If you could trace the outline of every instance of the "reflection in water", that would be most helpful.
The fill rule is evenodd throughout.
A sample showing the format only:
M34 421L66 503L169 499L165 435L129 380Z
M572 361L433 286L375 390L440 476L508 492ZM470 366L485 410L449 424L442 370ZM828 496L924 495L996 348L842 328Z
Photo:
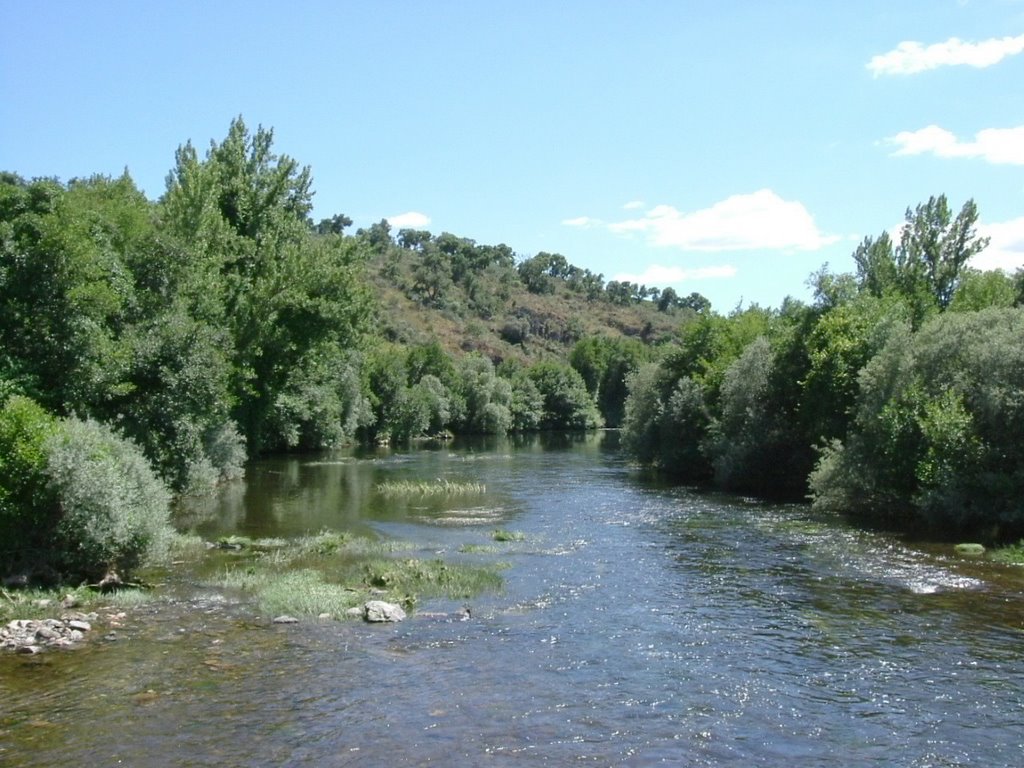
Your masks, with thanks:
M276 627L233 595L196 593L185 581L163 602L137 610L118 638L68 653L0 658L0 764L36 766L70 763L164 766L399 765L561 764L582 760L599 765L886 765L1017 765L1022 747L1024 598L1016 571L956 558L946 549L929 552L811 516L806 508L773 506L641 484L616 452L613 434L576 438L457 444L416 452L388 451L270 460L252 465L245 483L224 488L215 505L189 499L180 510L179 523L211 537L227 534L290 536L330 527L413 539L426 553L507 561L505 590L474 601L468 622L452 618L457 605L429 604L404 624L386 627L328 622ZM483 482L485 497L388 501L374 489L387 479ZM526 540L496 546L490 533L498 526L523 533Z

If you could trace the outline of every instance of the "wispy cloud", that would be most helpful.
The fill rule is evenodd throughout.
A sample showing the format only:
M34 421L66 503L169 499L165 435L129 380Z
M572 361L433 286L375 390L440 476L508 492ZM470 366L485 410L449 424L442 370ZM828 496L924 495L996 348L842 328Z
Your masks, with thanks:
M654 285L662 287L671 286L677 286L685 282L697 280L732 278L737 274L737 269L731 265L725 265L694 268L690 269L652 264L639 274L625 273L620 273L614 276L613 280L630 282L642 285Z
M396 215L387 217L388 223L394 228L408 228L412 229L425 227L431 223L431 218L425 214L415 211L410 211Z
M872 57L867 66L874 76L915 74L945 66L967 65L977 68L985 68L996 64L1004 58L1024 52L1024 34L1014 37L992 38L978 42L966 42L954 37L943 42L927 45L914 41L904 41L891 51Z
M990 163L1020 165L1024 164L1024 125L1005 129L984 129L976 134L973 141L961 141L951 132L936 125L931 125L916 131L905 131L885 139L885 143L896 146L893 155L910 155L931 154L945 158L983 158Z
M601 220L586 216L580 216L574 218L566 219L561 222L563 225L576 228L589 228L602 225Z
M652 208L642 217L607 224L609 231L625 235L638 234L645 236L651 245L678 248L682 250L711 252L751 250L816 250L837 241L839 237L826 235L819 231L811 215L800 202L784 200L769 188L749 194L734 195L707 208L693 212L682 212L670 205L659 205Z
M626 203L622 206L624 210L635 210L642 209L645 205L644 201L640 200L633 200Z
M978 234L990 238L990 245L970 261L973 268L984 270L1001 269L1011 273L1024 266L1024 216L1004 222L978 225Z

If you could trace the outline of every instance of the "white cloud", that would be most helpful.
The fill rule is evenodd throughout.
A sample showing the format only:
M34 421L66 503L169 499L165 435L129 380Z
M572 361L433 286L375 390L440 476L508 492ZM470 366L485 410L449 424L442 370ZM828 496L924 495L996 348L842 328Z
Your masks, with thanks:
M643 272L638 274L622 273L616 275L612 280L629 282L644 285L653 285L661 287L672 285L678 285L687 281L707 279L733 278L737 273L737 269L731 265L726 265L685 269L678 267L670 267L654 264L647 267Z
M917 41L903 41L890 51L873 57L866 66L875 76L913 74L945 66L966 65L978 68L985 68L996 64L1006 57L1024 53L1024 34L1014 37L992 38L976 43L964 42L954 37L943 42L925 46Z
M685 250L710 252L744 250L815 250L837 241L839 237L823 235L817 228L810 214L800 202L784 200L770 189L763 189L751 194L734 195L707 208L692 213L682 212L669 205L658 205L648 211L644 217L608 224L609 230L622 234L639 233L645 235L651 245L676 247Z
M982 270L1001 269L1011 273L1024 266L1024 216L1004 222L978 225L978 235L990 237L990 245L971 260L970 266Z
M425 227L431 223L430 217L422 213L414 211L410 211L393 216L387 217L388 223L394 228L401 229L405 228L414 229Z
M992 128L979 131L973 141L961 141L951 132L936 125L930 125L925 128L915 131L904 131L886 139L885 143L896 146L895 155L917 155L929 153L945 158L961 157L972 158L980 157L994 164L1024 165L1024 125L1002 129Z
M633 210L642 209L645 205L644 201L640 200L633 200L624 204L623 207L624 210Z
M577 217L563 220L561 223L566 226L578 228L587 228L599 225L601 225L601 220L586 216Z

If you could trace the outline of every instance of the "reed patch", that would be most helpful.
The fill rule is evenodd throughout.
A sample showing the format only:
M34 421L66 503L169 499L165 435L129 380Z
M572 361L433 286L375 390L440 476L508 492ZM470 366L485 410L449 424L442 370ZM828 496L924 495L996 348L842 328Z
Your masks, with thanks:
M348 610L372 599L383 599L411 609L423 598L466 599L485 592L501 590L501 564L484 565L395 556L410 546L400 542L380 541L343 534L323 533L293 541L277 540L245 540L235 537L223 542L217 555L227 561L209 582L211 586L241 591L252 596L261 610L271 614L338 618L345 618Z
M483 483L455 481L439 478L432 481L414 481L410 480L386 481L378 484L375 489L381 494L387 497L444 497L474 495L481 495L486 493L486 487Z

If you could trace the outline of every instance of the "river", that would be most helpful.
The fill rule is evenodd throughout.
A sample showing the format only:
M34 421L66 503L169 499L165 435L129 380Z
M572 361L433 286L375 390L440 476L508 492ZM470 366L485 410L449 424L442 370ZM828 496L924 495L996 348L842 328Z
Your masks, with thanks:
M245 480L180 510L179 523L210 538L220 535L291 536L332 528L413 541L417 556L502 560L504 589L471 599L469 619L458 620L459 605L427 601L403 624L369 625L354 621L274 625L239 596L199 587L185 577L166 586L158 600L131 610L122 629L73 651L0 657L0 766L184 766L653 765L694 766L1018 766L1024 753L1024 579L1020 569L956 556L948 544L911 543L812 515L809 509L663 486L641 478L618 451L615 434L504 440L411 451L385 451L268 460L252 463ZM390 502L375 490L383 480L441 478L486 484L483 498ZM525 534L494 553L466 553L466 545L484 545L498 527Z

